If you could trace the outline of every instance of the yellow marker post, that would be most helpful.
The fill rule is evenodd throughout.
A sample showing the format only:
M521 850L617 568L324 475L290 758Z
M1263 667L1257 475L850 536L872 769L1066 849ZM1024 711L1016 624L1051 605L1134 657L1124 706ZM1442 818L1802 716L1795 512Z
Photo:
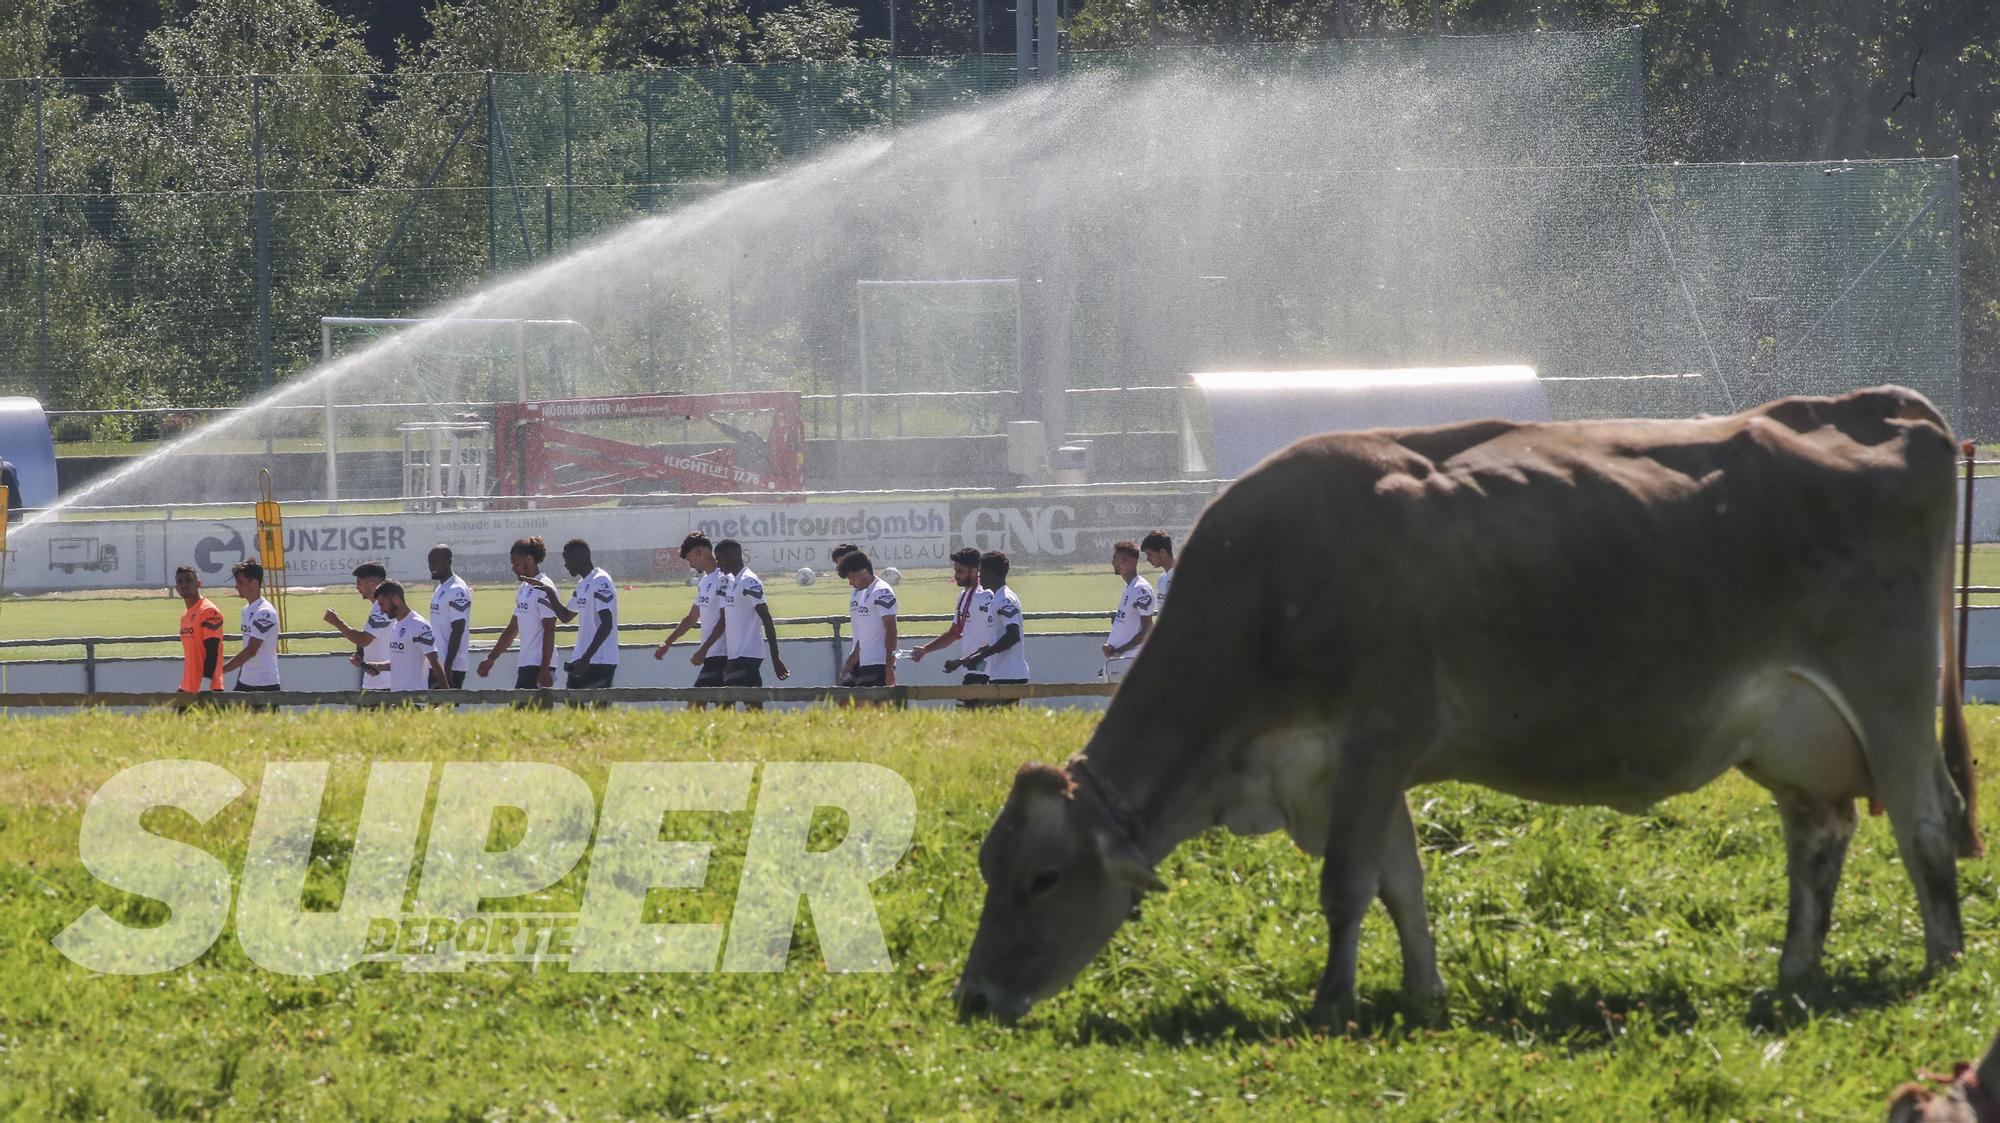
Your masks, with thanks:
M255 507L256 530L255 535L259 560L265 571L265 591L277 608L280 624L278 647L280 653L288 653L285 566L281 505L275 500L270 469L260 469L260 498Z

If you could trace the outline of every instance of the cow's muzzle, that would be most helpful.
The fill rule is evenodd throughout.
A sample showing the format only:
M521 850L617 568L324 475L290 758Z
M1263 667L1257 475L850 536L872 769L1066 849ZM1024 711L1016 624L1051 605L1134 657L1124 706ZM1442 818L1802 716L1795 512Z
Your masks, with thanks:
M961 1021L990 1016L1009 1024L1019 1020L1032 1007L1032 1000L1023 996L1006 994L985 981L963 977L954 989L952 997L958 1008Z

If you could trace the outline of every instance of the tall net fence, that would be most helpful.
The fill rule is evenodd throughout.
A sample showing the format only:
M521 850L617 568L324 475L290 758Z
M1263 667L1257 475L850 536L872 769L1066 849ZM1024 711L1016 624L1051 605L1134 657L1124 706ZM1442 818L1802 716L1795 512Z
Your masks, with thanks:
M1162 432L1175 426L1173 395L1154 391L1192 370L1526 362L1554 379L1551 404L1565 417L1718 411L1784 393L1900 381L1957 412L1957 175L1951 161L1794 165L1644 166L1638 32L1066 54L1060 84L1017 91L1013 57L992 55L613 74L321 76L0 83L0 392L40 394L53 407L230 405L294 380L320 356L320 316L407 317L446 305L462 315L577 321L592 359L569 395L784 390L806 394L809 437L996 434L1007 420L1041 419L1066 432ZM147 418L65 419L61 438L150 436ZM362 362L336 396L357 407L405 385L372 386ZM929 390L986 393L955 406L863 396ZM1009 281L971 301L941 282Z

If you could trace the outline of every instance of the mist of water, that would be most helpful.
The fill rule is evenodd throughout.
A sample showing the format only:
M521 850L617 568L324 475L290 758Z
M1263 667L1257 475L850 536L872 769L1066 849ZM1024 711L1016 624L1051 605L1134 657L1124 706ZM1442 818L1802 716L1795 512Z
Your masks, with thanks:
M1664 264L1638 153L1636 87L1619 76L1617 39L1577 36L1444 43L1425 49L1319 50L1277 58L1196 60L1142 74L1088 74L837 149L794 169L616 229L573 253L476 291L430 314L438 320L299 375L243 412L205 427L72 494L29 525L72 507L252 499L260 447L274 432L296 451L317 438L319 416L282 408L328 402L420 404L342 414L342 448L384 447L397 422L451 414L454 402L514 398L513 376L478 358L496 333L453 326L477 318L575 320L583 329L534 343L529 397L772 389L820 392L869 390L1030 389L1054 431L1167 427L1156 398L1112 394L1064 408L1063 387L1162 386L1195 369L1529 362L1546 374L1676 374L1709 366L1689 318L1687 294ZM883 290L866 346L860 339L857 281L1012 280L1011 288ZM1578 404L1575 412L1681 412L1715 403L1629 401Z

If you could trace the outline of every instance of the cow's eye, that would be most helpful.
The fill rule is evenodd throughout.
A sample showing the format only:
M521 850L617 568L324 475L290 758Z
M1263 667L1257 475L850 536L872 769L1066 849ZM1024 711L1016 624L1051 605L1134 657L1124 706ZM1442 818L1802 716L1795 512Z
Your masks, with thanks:
M1061 874L1057 871L1051 870L1037 875L1030 883L1029 891L1031 896L1040 896L1053 889L1059 880Z

